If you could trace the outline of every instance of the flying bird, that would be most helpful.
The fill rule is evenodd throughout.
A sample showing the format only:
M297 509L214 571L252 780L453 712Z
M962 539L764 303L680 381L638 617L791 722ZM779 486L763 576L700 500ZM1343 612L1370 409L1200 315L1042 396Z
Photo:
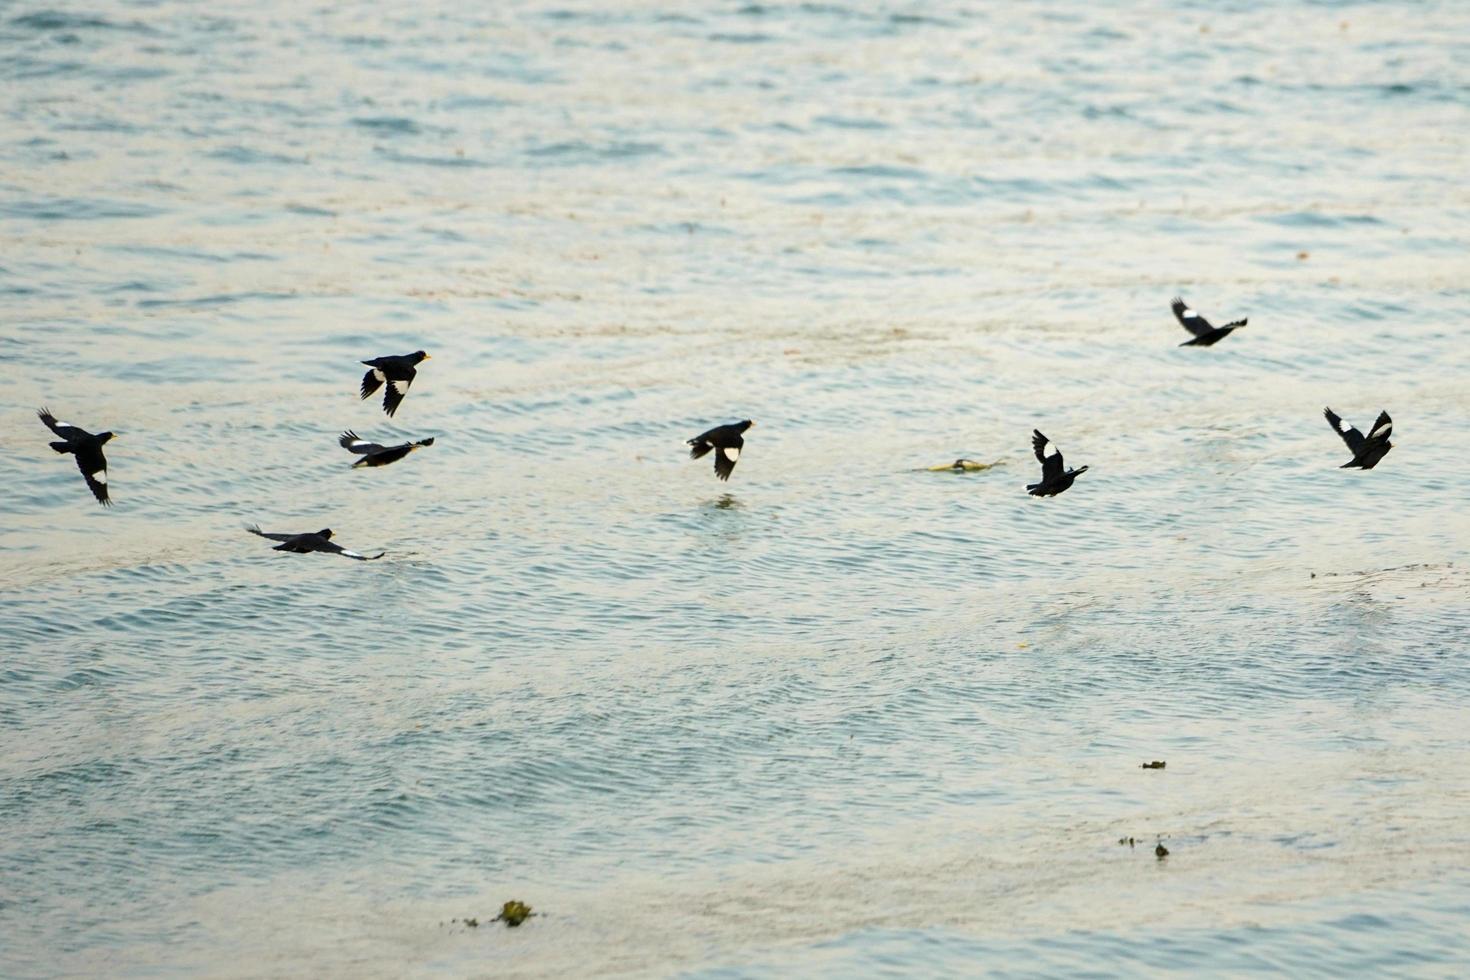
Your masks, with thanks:
M315 532L295 534L269 533L261 531L258 525L247 525L246 530L261 537L281 542L273 550L300 554L319 553L339 554L345 557L360 560L375 560L384 556L384 551L375 556L367 557L356 552L345 549L331 542L333 531L328 528Z
M1392 429L1392 420L1386 411L1381 411L1366 439L1355 427L1346 424L1329 407L1324 410L1325 417L1334 430L1340 435L1353 455L1353 459L1339 468L1359 468L1367 470L1375 467L1393 446L1389 439Z
M60 454L74 454L79 469L98 502L105 506L111 506L107 483L107 463L102 450L103 445L115 437L114 433L107 431L95 435L67 422L57 420L45 407L37 412L39 419L61 440L49 443L51 448Z
M1181 298L1177 297L1172 300L1172 309L1180 324L1193 335L1193 339L1178 346L1211 346L1236 329L1245 326L1249 320L1244 318L1221 327L1215 327L1207 320L1191 308Z
M339 438L339 444L351 452L358 454L362 457L351 464L353 468L365 466L372 467L383 466L398 461L417 448L432 446L435 441L433 437L394 446L385 446L361 440L352 430L346 430Z
M1047 437L1038 430L1033 430L1033 446L1036 457L1042 466L1042 478L1040 482L1027 486L1028 493L1037 496L1055 496L1071 487L1076 478L1088 470L1088 465L1076 470L1064 470L1063 457L1059 450Z
M698 459L715 449L714 468L719 480L728 481L739 458L744 444L743 433L756 423L750 420L715 427L687 441L692 459Z
M359 362L372 368L364 375L361 386L361 399L368 399L381 386L385 386L383 409L392 418L416 377L416 365L431 357L421 350L410 354L400 355L388 355Z

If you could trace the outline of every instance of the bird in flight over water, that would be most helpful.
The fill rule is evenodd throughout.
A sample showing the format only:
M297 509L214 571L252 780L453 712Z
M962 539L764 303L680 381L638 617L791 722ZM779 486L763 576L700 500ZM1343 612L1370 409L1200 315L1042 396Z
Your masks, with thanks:
M1193 335L1192 339L1178 346L1211 346L1238 328L1246 326L1248 320L1244 318L1221 327L1214 327L1211 323L1185 303L1182 298L1176 297L1172 302L1172 309L1180 324Z
M334 533L329 528L314 532L294 534L272 533L261 531L258 525L247 525L246 530L261 537L280 542L273 550L302 554L318 553L339 554L345 557L363 561L379 559L384 556L385 552L369 557L341 547L330 540Z
M346 430L339 438L339 444L351 452L358 454L362 457L351 464L354 468L366 466L373 467L388 465L401 459L416 449L434 445L434 437L393 446L385 446L363 440L351 430Z
M109 431L93 434L67 422L57 420L45 407L37 412L39 419L60 439L49 444L58 454L73 454L79 469L98 502L105 506L111 506L107 482L107 462L101 448L116 435Z
M1347 424L1329 408L1325 408L1324 415L1331 426L1342 438L1353 455L1353 459L1339 468L1359 468L1367 470L1375 467L1392 447L1390 437L1392 430L1392 420L1386 411L1381 411L1366 439L1355 427Z
M400 355L387 355L359 362L371 368L364 375L361 386L361 399L367 399L381 386L385 386L383 408L387 415L392 417L408 392L416 376L416 365L431 357L425 352L420 350L410 354Z
M1027 486L1028 493L1037 496L1054 496L1070 488L1077 477L1088 470L1088 465L1075 470L1064 470L1063 457L1056 445L1038 430L1033 430L1033 446L1036 457L1042 466L1042 478L1040 482Z
M755 424L751 419L716 427L688 440L691 458L698 459L715 449L714 467L717 477L724 481L728 481L739 458L744 444L743 433Z

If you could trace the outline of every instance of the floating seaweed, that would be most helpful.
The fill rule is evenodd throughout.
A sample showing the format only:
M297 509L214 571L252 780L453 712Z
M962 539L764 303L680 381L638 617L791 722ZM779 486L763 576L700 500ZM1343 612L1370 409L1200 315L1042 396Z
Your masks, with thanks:
M504 903L500 913L493 921L504 921L508 927L519 927L526 919L535 916L530 906L517 900L511 900Z

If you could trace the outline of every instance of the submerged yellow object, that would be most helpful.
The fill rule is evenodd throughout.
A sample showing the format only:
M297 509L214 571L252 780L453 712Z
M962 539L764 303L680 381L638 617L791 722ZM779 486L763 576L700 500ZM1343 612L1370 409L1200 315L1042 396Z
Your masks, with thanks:
M998 461L994 463L984 463L965 458L960 458L949 464L927 467L928 472L968 472L983 471L998 465Z
M517 900L512 900L504 903L501 911L494 921L503 921L509 927L516 927L521 925L526 919L535 915L530 906Z

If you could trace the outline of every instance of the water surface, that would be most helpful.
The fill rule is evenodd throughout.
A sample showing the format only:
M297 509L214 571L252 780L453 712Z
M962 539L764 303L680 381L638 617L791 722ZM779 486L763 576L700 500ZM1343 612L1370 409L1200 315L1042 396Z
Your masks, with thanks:
M0 380L0 974L53 975L809 975L1249 972L1458 975L1470 964L1467 496L1457 463L1470 453L1466 159L1470 157L1470 15L1461 3L911 4L373 4L232 6L80 0L52 8L0 3ZM98 508L32 414L43 403L76 424L122 433L109 450L113 510ZM356 398L361 358L423 348L434 355L395 420ZM1322 406L1365 428L1382 407L1395 417L1395 450L1370 474L1349 470ZM682 441L715 422L757 419L730 485L685 456ZM299 531L329 526L348 548L389 555L373 565L276 554L240 526ZM1090 471L1063 497L1032 500L1034 425ZM334 438L344 427L381 442L435 435L436 445L384 470L353 470ZM1247 315L1251 324L1211 350L1183 350L1167 304L1177 292L1217 323ZM546 913L518 931L462 928L514 896ZM964 476L921 471L960 455L1001 464Z

